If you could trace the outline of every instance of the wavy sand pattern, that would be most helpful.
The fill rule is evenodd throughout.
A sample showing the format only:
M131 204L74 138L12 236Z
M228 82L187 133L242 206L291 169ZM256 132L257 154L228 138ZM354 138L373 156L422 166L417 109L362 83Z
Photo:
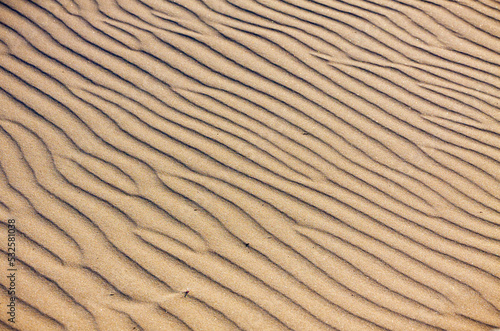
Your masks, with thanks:
M26 330L491 330L500 324L500 3L493 0L74 0L0 0L0 197L2 268L0 295L3 308L8 299L6 277L7 219L17 219L17 321L12 325L2 307L0 328Z

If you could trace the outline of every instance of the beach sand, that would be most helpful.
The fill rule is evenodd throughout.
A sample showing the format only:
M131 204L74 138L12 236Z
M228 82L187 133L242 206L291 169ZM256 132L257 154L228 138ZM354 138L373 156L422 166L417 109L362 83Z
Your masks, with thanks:
M500 2L489 0L0 0L0 330L73 330L299 330L492 330L500 327Z

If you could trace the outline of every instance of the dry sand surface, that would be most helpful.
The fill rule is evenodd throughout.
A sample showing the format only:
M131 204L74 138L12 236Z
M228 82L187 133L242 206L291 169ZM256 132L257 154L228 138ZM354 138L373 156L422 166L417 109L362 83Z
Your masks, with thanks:
M0 0L0 330L152 330L356 330L493 330L500 327L500 1L489 0Z

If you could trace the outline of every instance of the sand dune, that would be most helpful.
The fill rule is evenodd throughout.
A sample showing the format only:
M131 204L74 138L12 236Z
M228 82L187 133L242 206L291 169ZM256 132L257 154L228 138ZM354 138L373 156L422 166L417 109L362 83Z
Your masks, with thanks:
M167 0L0 0L0 197L2 268L0 329L37 330L492 330L500 325L500 4L493 0ZM9 299L8 255L9 219L16 221L15 324L7 313Z

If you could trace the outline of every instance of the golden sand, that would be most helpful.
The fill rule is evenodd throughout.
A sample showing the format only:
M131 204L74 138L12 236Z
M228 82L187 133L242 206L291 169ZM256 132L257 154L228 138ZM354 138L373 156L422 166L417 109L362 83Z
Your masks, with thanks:
M500 327L500 2L491 0L0 0L0 304L0 330L152 330L353 330L493 330Z

